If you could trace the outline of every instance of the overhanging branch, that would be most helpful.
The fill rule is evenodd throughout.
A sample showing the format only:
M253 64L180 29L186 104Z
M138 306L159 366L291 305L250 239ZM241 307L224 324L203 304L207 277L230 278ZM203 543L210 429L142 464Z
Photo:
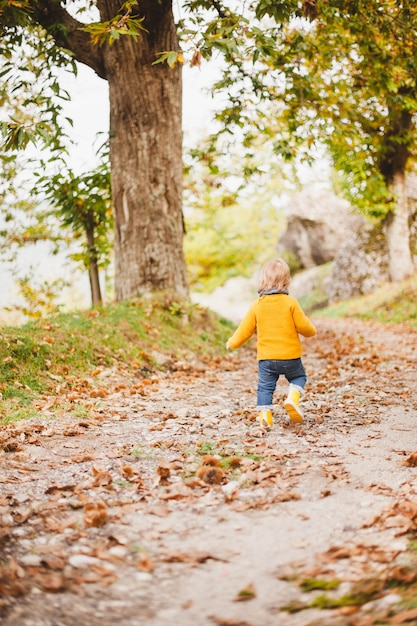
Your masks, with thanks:
M74 18L62 7L59 1L53 0L40 0L31 3L33 19L38 23L52 36L58 46L70 50L74 56L76 60L90 67L102 78L106 79L106 70L103 55L101 49L97 46L93 45L89 34L80 30L85 25Z

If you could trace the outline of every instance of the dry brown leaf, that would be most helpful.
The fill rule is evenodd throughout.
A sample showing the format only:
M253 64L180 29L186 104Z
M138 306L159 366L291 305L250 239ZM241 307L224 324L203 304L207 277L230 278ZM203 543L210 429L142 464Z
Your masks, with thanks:
M72 485L63 485L51 484L44 492L48 495L53 495L58 494L65 491L69 492L73 492L76 486Z
M410 584L417 581L417 571L411 569L404 566L398 565L389 570L386 578L390 581L398 582L406 584Z
M90 394L89 394L91 398L103 398L109 395L109 391L107 389L103 388L101 388L94 390L90 391Z
M17 597L25 594L28 588L26 579L24 581L25 575L24 569L19 566L14 558L11 558L8 563L4 565L0 565L0 595L6 597L8 596Z
M400 514L396 515L387 517L384 524L385 528L394 528L398 527L409 528L410 526L410 520L406 516Z
M193 491L184 483L178 483L180 484L175 484L169 487L166 493L159 496L163 500L176 500L189 497L193 495Z
M410 466L413 467L417 466L417 453L412 453L404 462L406 466Z
M66 583L63 574L55 572L49 572L43 569L28 568L27 571L30 576L35 582L37 585L46 591L51 592L60 592L64 591L66 587Z
M203 455L201 461L203 466L220 467L221 463L219 459L210 455Z
M101 583L102 586L106 587L116 582L117 578L113 571L110 571L104 568L97 568L97 566L93 566L95 571L91 571L86 574L82 576L74 576L72 580L76 585L80 585L84 583Z
M108 514L106 505L102 502L89 502L84 507L84 522L85 526L90 527L101 527L107 523L108 519Z
M404 624L404 623L413 621L414 624L416 619L417 621L417 608L415 608L399 613L398 614L391 618L389 623L393 625L400 624Z
M144 552L139 553L138 569L141 571L147 572L151 572L153 571L155 567L153 562L149 555Z
M218 467L214 467L210 465L203 465L197 472L197 476L206 483L212 485L217 485L222 483L224 474L222 470Z
M91 454L87 453L72 456L70 460L74 463L83 463L91 461L94 461L95 457Z
M161 505L156 505L148 508L147 511L150 514L152 514L159 517L166 517L171 511L167 506Z
M218 626L253 626L253 624L243 620L239 620L217 617L219 616L210 616L210 619Z
M9 439L5 441L0 441L0 449L4 450L4 452L14 452L22 450L23 446L21 444L18 440L10 439Z
M165 553L162 557L162 561L173 563L177 562L180 563L188 563L193 567L200 563L204 563L209 560L212 560L225 562L228 560L223 558L215 556L209 553L205 552L198 551L184 552L173 551Z
M98 467L92 466L92 472L94 476L94 481L92 485L94 487L111 485L112 481L112 477L109 471L103 469Z
M64 436L71 437L80 435L82 431L75 427L71 427L64 430L63 433Z
M130 466L127 465L122 467L122 474L125 478L130 479L134 477L136 472L135 471L131 466Z
M75 529L78 525L78 519L74 516L68 516L64 518L56 518L52 516L47 516L45 519L45 526L47 530L54 532L61 533L65 532L66 529L71 528Z
M43 556L42 559L41 563L46 565L49 569L54 570L63 570L65 566L66 562L65 557L53 554L51 555Z
M171 474L171 470L169 466L160 464L157 468L156 471L159 477L159 480L160 484L166 484Z

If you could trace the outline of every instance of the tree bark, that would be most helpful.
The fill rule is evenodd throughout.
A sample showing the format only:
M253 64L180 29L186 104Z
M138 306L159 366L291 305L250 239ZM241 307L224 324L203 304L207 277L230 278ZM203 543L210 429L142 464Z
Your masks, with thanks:
M85 229L88 253L88 269L92 302L92 306L95 307L102 304L102 297L99 276L99 272L97 258L95 234L94 217L92 211Z
M105 60L110 92L110 146L111 174L115 220L115 270L116 300L122 300L143 292L167 289L188 296L188 283L183 248L182 181L182 72L179 64L172 68L165 64L152 65L160 52L179 49L170 1L164 0L160 3L150 0L139 4L146 17L144 25L150 33L141 35L138 44L130 37L125 37L105 50ZM105 0L101 7L103 20L118 7L117 1Z
M146 18L143 24L147 31L140 34L137 42L130 36L121 36L116 43L93 46L84 32L79 31L81 24L74 20L56 0L39 0L36 4L36 18L55 39L58 44L71 50L77 60L90 66L102 77L108 80L110 96L110 156L112 189L115 223L115 295L117 300L127 299L145 292L168 290L183 296L188 296L188 280L183 248L182 183L182 71L179 63L172 69L166 63L153 65L160 52L178 50L178 39L172 12L171 0L141 0L138 11ZM107 21L114 17L120 9L120 0L98 0L101 21ZM65 28L56 28L58 20Z
M403 280L412 274L414 269L410 248L409 212L408 201L405 188L405 174L403 170L394 174L392 185L392 189L397 200L395 211L389 214L386 223L386 237L388 249L389 261L389 272L392 281L399 281Z
M389 271L392 282L403 280L412 274L414 269L410 247L409 208L405 185L407 163L410 156L409 143L413 125L413 118L408 110L391 107L390 112L390 125L384 137L384 145L385 149L380 164L380 170L384 177L387 185L391 189L396 202L396 209L387 216L385 224L389 261Z

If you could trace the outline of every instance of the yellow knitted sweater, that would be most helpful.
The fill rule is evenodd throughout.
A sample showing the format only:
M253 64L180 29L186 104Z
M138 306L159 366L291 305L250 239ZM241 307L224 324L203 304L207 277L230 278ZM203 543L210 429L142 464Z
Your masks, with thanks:
M286 294L262 295L253 303L237 329L228 342L230 348L239 348L257 331L257 360L273 359L280 360L294 359L300 357L302 353L302 346L299 336L311 337L316 334L316 328L307 317L296 299Z

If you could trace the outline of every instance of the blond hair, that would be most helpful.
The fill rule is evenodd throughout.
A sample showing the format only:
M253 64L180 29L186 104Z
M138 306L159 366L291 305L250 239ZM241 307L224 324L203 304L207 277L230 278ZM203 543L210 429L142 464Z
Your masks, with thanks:
M281 259L275 258L265 263L261 270L258 283L258 293L273 289L282 290L287 290L291 280L289 265Z

